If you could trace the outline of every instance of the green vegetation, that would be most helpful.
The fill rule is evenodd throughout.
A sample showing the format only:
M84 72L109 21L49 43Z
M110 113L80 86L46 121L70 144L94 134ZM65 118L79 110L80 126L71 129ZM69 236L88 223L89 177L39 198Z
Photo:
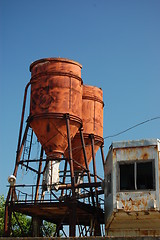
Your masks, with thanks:
M11 232L11 236L16 237L23 237L28 236L26 237L32 236L32 226L31 221L33 220L29 217L23 214L19 213L12 213L12 218L11 223L12 227ZM42 236L46 237L50 237L54 236L56 225L52 223L45 221L43 221L43 225L41 229L41 232ZM0 237L2 237L4 233L4 223L5 205L5 200L3 195L0 195Z
M0 236L3 236L4 220L4 215L5 203L4 196L2 195L0 195Z

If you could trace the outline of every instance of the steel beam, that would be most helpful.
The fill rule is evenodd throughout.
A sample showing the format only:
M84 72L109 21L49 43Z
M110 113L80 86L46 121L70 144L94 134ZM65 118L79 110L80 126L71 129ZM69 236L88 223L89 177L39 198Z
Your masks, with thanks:
M95 156L94 141L94 135L92 134L90 136L91 140L92 154L93 166L94 176L94 180L96 184L97 182L97 174L96 167ZM98 190L96 186L95 191L96 195L96 199L97 207L99 205L98 202L98 196L97 192Z
M37 180L36 188L35 197L35 201L39 200L38 199L39 188L40 182L40 178L42 166L43 152L43 148L41 145L41 150L40 157L39 166Z
M86 153L85 148L85 143L83 135L83 128L82 127L79 129L80 133L81 140L83 151L85 163L86 168L88 171L87 170L88 180L89 184L91 184L91 177L88 164ZM93 192L92 187L90 187L91 195L92 203L94 207L95 205L95 204Z
M70 123L69 114L65 114L66 122L67 131L68 147L69 161L70 165L71 177L72 193L72 202L71 207L70 222L69 233L70 237L75 237L76 235L76 205L75 200L76 202L75 195L75 188L74 171L73 163L72 150L71 144L70 129Z

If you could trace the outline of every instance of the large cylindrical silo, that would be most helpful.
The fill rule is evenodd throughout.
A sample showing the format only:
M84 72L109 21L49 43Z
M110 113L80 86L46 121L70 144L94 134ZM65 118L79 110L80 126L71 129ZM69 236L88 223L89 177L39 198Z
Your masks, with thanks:
M74 61L62 58L47 58L38 60L32 63L30 67L31 75L31 89L30 112L29 121L32 128L43 147L47 156L60 157L64 152L67 147L68 143L67 139L66 122L65 114L69 114L70 122L70 137L73 138L77 132L81 124L82 112L82 87L81 70L82 66L78 63Z

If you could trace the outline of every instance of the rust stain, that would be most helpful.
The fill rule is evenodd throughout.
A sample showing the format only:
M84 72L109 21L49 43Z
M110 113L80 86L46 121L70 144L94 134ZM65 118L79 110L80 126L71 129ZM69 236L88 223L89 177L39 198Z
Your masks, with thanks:
M116 158L116 151L117 150L113 149L113 158Z
M149 158L149 157L148 153L144 153L141 158L144 160L150 159Z
M118 209L123 209L125 211L140 211L149 209L153 208L154 195L150 195L152 194L150 192L146 194L142 193L133 194L135 193L121 193L117 195L117 201L119 202L118 207Z

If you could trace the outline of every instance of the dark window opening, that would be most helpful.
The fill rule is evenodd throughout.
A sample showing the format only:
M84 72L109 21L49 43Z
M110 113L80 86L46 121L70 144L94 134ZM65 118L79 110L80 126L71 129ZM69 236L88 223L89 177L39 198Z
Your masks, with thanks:
M122 164L124 165L120 165L120 190L134 190L134 164Z
M137 163L137 189L152 189L154 188L153 183L153 167L152 162L148 162L144 163Z
M149 161L151 162L144 162L120 163L119 167L120 173L120 190L150 190L155 188L154 179L154 174L153 161Z

